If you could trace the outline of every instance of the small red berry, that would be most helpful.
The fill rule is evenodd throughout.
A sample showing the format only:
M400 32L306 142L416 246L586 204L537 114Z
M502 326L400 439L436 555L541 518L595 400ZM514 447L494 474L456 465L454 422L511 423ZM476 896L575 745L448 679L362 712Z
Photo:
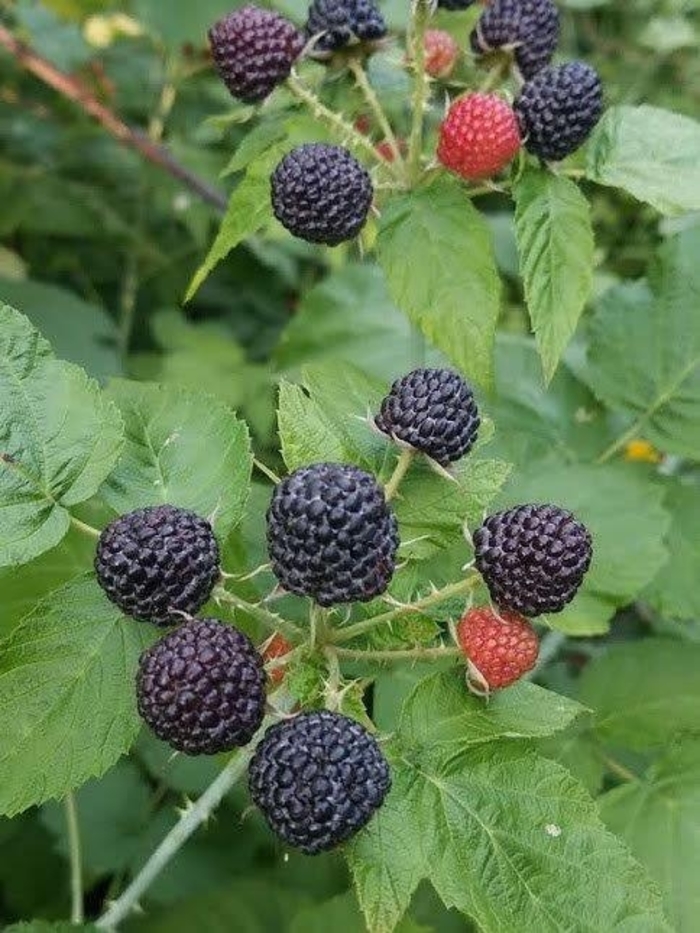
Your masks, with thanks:
M466 179L477 180L493 176L502 170L517 154L521 146L521 140L517 118L512 108L498 96L492 94L472 93L457 99L451 106L441 126L437 156L445 167Z
M459 645L469 661L467 684L472 691L480 695L486 695L491 691L509 686L518 680L535 665L538 656L539 644L536 632L528 620L516 613L502 610L498 616L490 607L478 607L467 612L456 626Z
M279 633L274 633L262 647L261 652L265 664L274 660L285 656L293 649L293 645ZM268 670L268 676L271 683L275 686L279 685L282 681L285 675L286 665L275 665L275 666Z
M375 149L382 158L389 162L395 162L395 156L394 151L387 139L379 142L375 145ZM400 155L404 155L406 151L406 144L404 140L398 138L397 142Z
M460 50L458 43L446 30L430 29L425 32L425 69L429 76L436 78L444 78L451 74L459 56Z
M354 120L354 128L360 133L364 135L369 135L371 131L371 121L367 115L361 114Z

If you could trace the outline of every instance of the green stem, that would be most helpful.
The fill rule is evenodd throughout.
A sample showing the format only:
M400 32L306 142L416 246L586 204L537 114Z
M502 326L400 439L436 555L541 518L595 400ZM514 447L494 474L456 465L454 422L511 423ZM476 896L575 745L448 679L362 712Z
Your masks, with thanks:
M413 449L407 448L401 451L392 475L384 487L385 500L390 501L395 495L401 482L412 464L415 454Z
M335 631L332 633L331 640L334 644L341 644L366 633L380 625L388 624L400 616L412 611L419 612L445 601L451 598L465 594L476 586L481 579L479 575L475 573L462 580L434 592L425 597L405 606L400 607Z
M413 0L413 12L411 26L410 56L414 71L414 80L412 100L412 126L409 140L408 169L411 180L416 183L420 177L423 142L424 115L428 98L428 82L426 77L425 34L430 16L431 5L430 0Z
M374 662L396 662L408 660L421 661L435 661L448 658L455 658L462 654L461 649L454 647L443 647L385 650L370 650L352 649L339 647L335 649L338 658L352 660Z
M76 802L73 794L69 792L64 799L64 808L66 820L69 849L71 887L71 924L78 925L83 924L84 916L82 878L82 864L81 843Z
M640 777L613 758L599 750L599 755L603 764L609 772L627 782L634 782L636 783L640 781Z
M371 84L361 61L352 56L348 61L348 67L352 73L367 103L372 111L391 150L396 164L402 167L404 166L404 160L397 140L384 109Z
M141 897L165 867L179 851L187 840L200 826L206 822L230 789L244 773L255 749L256 740L236 754L192 807L186 811L184 815L163 840L137 875L116 901L112 903L95 925L100 929L113 930L137 908ZM264 727L258 734L259 738L263 733Z
M227 603L235 608L247 613L272 632L279 632L296 643L305 636L299 627L289 620L260 606L248 602L242 598L219 585L215 589L212 595L214 599Z
M288 78L286 84L291 93L306 105L317 120L326 126L339 137L342 142L352 147L377 163L394 177L400 177L397 173L398 166L394 166L382 157L370 139L359 132L339 114L325 106L311 89L304 84L293 71Z
M99 538L101 534L99 530L71 515L70 518L71 524L80 531L94 538Z
M253 459L253 463L256 468L267 477L276 485L281 482L281 478L270 468L261 461L254 457Z
M609 460L622 448L630 441L635 438L642 427L643 423L642 419L638 419L601 453L595 461L596 464L601 465L605 463Z
M501 55L496 63L492 66L478 90L478 93L486 94L493 90L507 74L510 67L511 61L510 55Z

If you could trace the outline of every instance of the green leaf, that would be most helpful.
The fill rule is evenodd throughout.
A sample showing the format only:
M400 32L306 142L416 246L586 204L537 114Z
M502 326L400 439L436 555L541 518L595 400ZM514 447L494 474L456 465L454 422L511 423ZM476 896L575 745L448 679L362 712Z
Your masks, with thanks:
M492 360L494 336L500 303L500 282L495 263L489 228L455 180L444 179L431 185L391 199L383 211L378 241L378 255L393 299L433 344L437 347L457 366L479 383L487 385L492 381Z
M594 392L606 405L622 411L635 421L635 430L663 451L700 459L700 314L700 264L696 261L700 248L700 229L695 228L672 238L663 244L649 276L649 290L642 284L626 284L614 287L602 299L592 327L586 377Z
M105 500L119 513L149 505L168 503L190 509L211 520L217 532L223 539L243 516L249 492L252 458L247 428L225 404L205 394L171 387L117 380L110 384L107 394L120 409L126 426L127 441L124 453L102 490Z
M700 908L700 894L697 883L698 861L697 839L700 833L700 739L686 739L665 752L663 756L656 760L642 780L616 788L600 798L601 816L611 830L622 837L661 887L667 913L678 933L695 933L698 928L698 912Z
M606 742L640 750L664 744L673 734L687 731L700 732L700 682L697 673L700 662L700 645L659 638L648 638L638 643L615 647L589 664L581 677L579 696L581 701L595 711L595 730Z
M0 284L0 297L8 304L20 308L33 324L50 343L59 357L82 366L90 375L101 380L120 374L122 369L117 346L117 328L114 321L103 308L85 301L73 293L65 289L30 280L12 281L2 280Z
M584 916L589 930L669 931L661 915L659 898L624 846L601 825L594 802L563 768L534 754L523 743L502 741L518 718L515 705L512 719L482 705L482 723L493 719L493 727L482 731L482 745L470 743L471 700L462 686L466 722L445 674L419 686L406 705L398 738L390 750L393 784L385 803L367 827L350 845L347 852L360 904L372 933L389 933L403 915L420 880L428 878L447 907L454 907L470 917L484 933L516 929L522 933L579 929ZM514 730L517 736L542 729L543 715L550 730L569 722L575 706L542 690L538 701Z
M688 620L700 617L700 588L698 584L697 570L700 565L700 540L697 533L700 526L700 488L696 486L684 486L679 483L673 483L666 500L666 505L671 513L671 524L667 542L669 557L667 562L663 565L645 593L645 597L663 616Z
M67 922L58 921L54 922L43 920L34 920L26 922L21 922L4 928L4 933L76 933L97 931L97 927L91 924L83 924L77 925Z
M138 768L131 761L123 760L98 780L92 780L81 787L76 794L76 804L80 831L83 869L94 879L127 869L138 850L139 841L151 813L151 789ZM58 851L68 860L70 849L67 833L64 807L60 803L48 802L41 810L42 821L56 839Z
M614 615L615 607L627 604L649 583L666 557L664 539L670 517L662 506L664 489L635 466L554 465L535 463L528 474L520 473L508 487L505 504L514 505L526 502L551 502L571 510L590 530L593 540L593 560L579 594L565 611L546 617L552 627L578 634L595 634L606 630L606 621Z
M118 411L103 398L96 384L78 367L55 359L49 345L20 313L5 305L0 307L0 396L3 400L0 416L0 504L3 532L0 542L0 566L26 563L57 544L67 532L70 522L68 508L92 496L114 465L122 445L122 426Z
M321 903L313 905L301 910L292 920L289 929L289 933L327 933L331 930L335 933L366 933L367 929L357 901L352 892L348 891ZM407 916L397 927L395 933L431 933L432 928L420 925Z
M574 724L556 735L539 741L536 745L536 750L545 757L553 759L561 764L594 795L598 794L603 784L605 770L598 745L590 729L590 716L578 718Z
M624 189L638 199L650 204L662 213L673 216L700 209L700 163L697 158L700 147L700 124L687 117L658 108L645 105L640 107L621 106L608 109L595 130L588 144L587 177L600 184Z
M103 774L130 746L139 728L133 683L139 655L154 636L149 627L125 618L104 596L92 577L72 582L51 594L0 644L0 731L4 737L0 753L0 812L11 815L74 789L91 777Z
M546 382L553 376L562 353L573 333L591 291L594 259L594 242L589 203L574 182L567 178L542 169L528 169L521 177L514 189L516 233L527 306L541 357Z
M327 461L331 462L342 461L346 455L341 438L334 432L333 427L315 401L301 387L282 380L279 385L278 408L278 425L282 455L288 470L293 471L309 463Z

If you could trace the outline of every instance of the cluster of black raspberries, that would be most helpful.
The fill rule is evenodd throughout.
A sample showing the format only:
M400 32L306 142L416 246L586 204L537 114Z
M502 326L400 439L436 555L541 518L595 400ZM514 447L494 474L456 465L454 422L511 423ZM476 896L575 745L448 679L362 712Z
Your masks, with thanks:
M574 152L585 141L600 118L603 104L601 82L595 70L584 62L572 62L554 66L550 65L559 37L559 13L553 0L489 0L469 39L472 52L478 57L509 54L525 82L513 105L524 146L543 161L557 161ZM290 76L294 63L304 53L321 60L349 48L366 55L385 39L388 29L374 0L312 0L304 32L280 14L248 4L222 18L209 31L212 54L221 77L233 96L249 104L261 101ZM369 173L347 149L334 145L311 143L293 148L277 166L270 180L274 215L288 231L310 242L333 246L356 237L365 223L375 194ZM499 134L495 126L464 126L465 140ZM438 0L438 5L453 10L469 8L475 0Z
M262 656L244 633L213 618L195 618L221 577L219 547L209 522L189 511L166 504L133 511L113 521L100 535L95 560L96 577L107 596L132 618L175 628L141 656L136 685L139 712L156 734L176 749L191 755L224 752L250 743L263 721L267 686ZM282 588L326 606L370 600L385 592L394 574L399 539L396 519L376 478L351 464L321 463L299 469L275 486L267 516L267 541L272 568ZM391 784L388 764L375 738L363 726L335 711L306 711L268 728L249 766L249 790L273 831L289 844L311 854L333 848L363 827L381 804ZM531 615L559 611L574 596L591 559L589 532L569 513L552 505L526 505L488 517L474 535L476 563L495 601L501 608ZM459 374L445 369L419 369L395 381L373 421L377 429L396 443L429 458L444 469L472 450L481 424L472 391Z

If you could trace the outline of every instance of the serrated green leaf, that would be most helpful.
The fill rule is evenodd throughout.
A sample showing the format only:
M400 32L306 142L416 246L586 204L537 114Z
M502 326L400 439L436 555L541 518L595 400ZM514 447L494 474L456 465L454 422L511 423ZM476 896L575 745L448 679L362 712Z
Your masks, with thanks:
M49 595L0 645L0 731L4 737L0 753L0 812L11 815L74 789L93 776L100 776L129 748L140 727L133 686L138 657L154 636L150 627L124 617L106 598L92 577L74 581Z
M537 742L535 747L539 754L557 761L562 765L594 795L598 794L602 786L605 773L605 769L599 747L591 731L589 715L578 719L570 726L561 732Z
M561 355L573 333L591 291L594 259L594 242L589 203L572 180L546 170L533 168L525 171L514 188L516 233L527 306L542 361L545 378L548 383L555 371Z
M667 543L669 555L668 560L661 568L645 593L645 598L665 617L687 620L700 618L700 590L697 571L700 566L700 539L697 532L700 527L700 485L685 486L674 482L668 492L665 505L671 514L671 523Z
M22 314L3 304L0 308L0 395L2 402L0 413L0 504L3 532L0 542L0 566L26 563L57 544L68 530L71 519L67 509L93 495L116 461L122 442L122 427L118 411L102 396L97 385L78 367L55 359L49 345Z
M661 914L660 900L645 874L618 839L604 829L592 799L564 769L515 743L488 743L445 767L434 761L422 761L419 749L404 749L393 761L393 786L383 806L365 830L349 846L348 855L355 886L369 928L375 933L390 933L407 908L416 886L428 877L445 904L469 916L484 933L515 930L526 933L580 929L650 933L671 933Z
M431 185L393 198L383 210L377 247L379 260L385 273L392 298L433 344L441 350L450 360L478 383L491 384L493 343L500 302L500 281L497 272L489 228L454 179L443 179Z
M644 105L639 107L621 106L608 109L593 133L587 148L587 177L600 184L624 189L638 199L650 204L662 213L673 216L700 209L700 163L697 158L700 147L700 123L686 117L658 108Z
M552 465L539 463L531 466L531 473L516 475L504 498L504 504L513 505L529 502L551 502L571 510L590 529L593 540L593 559L580 593L590 600L584 603L579 596L561 613L549 615L546 620L553 627L579 634L593 634L600 631L601 613L611 618L616 607L627 604L654 576L666 557L664 539L670 517L662 505L664 488L633 465L596 466L586 465Z
M652 765L643 780L616 788L600 798L601 816L610 829L625 840L634 854L646 867L661 887L668 915L678 933L695 933L698 929L698 912L700 908L700 894L697 883L698 861L697 839L700 832L700 739L687 739L672 747Z
M288 470L293 471L309 463L342 461L345 457L345 451L341 439L336 433L321 409L302 387L282 380L279 385L278 408L278 425L282 455Z
M123 455L102 489L103 498L119 513L149 505L168 503L192 510L211 521L218 534L224 538L243 516L249 493L252 459L248 429L225 404L206 394L172 387L116 380L110 384L106 394L117 404L126 425L127 440Z
M640 750L664 744L674 733L687 731L700 732L700 681L697 676L700 659L700 645L659 638L648 638L638 643L615 647L586 667L581 678L579 699L595 712L595 731L604 741Z
M617 285L604 295L592 325L587 370L584 374L596 395L608 406L622 411L634 420L637 432L663 451L700 459L700 314L700 266L697 261L700 244L700 228L688 230L664 243L649 274L649 288L640 283Z

